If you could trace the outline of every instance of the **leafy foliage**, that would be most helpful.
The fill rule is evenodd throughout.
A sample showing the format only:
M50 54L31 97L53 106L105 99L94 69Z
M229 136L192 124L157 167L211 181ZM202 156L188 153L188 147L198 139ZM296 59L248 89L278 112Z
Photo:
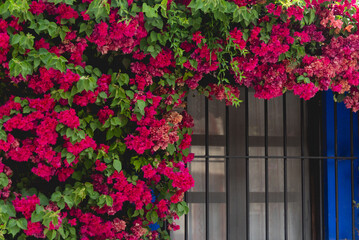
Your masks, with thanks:
M269 99L290 91L304 99L310 99L319 91L333 90L336 100L343 100L348 108L359 110L359 44L357 7L347 2L312 1L196 0L148 0L144 1L122 0L88 0L84 1L62 0L35 1L21 0L5 0L0 6L0 239L46 238L51 239L170 239L169 232L180 227L173 221L189 211L182 196L195 184L186 165L194 156L190 152L193 119L186 111L186 95L193 88L209 98L214 97L236 106L240 104L239 87L243 85L255 89L255 97Z

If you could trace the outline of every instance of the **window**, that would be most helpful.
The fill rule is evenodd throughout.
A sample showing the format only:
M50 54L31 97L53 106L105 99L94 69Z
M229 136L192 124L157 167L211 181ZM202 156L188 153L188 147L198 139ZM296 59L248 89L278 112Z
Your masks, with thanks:
M323 186L323 166L328 157L321 156L323 140L321 95L306 103L290 93L282 97L265 101L254 98L254 92L243 89L241 93L244 101L239 108L226 107L223 102L208 100L194 92L188 97L188 111L194 118L195 124L191 151L197 155L189 167L196 182L195 186L186 196L191 212L180 220L181 229L172 236L176 240L189 239L193 240L210 239L249 239L254 240L273 239L277 240L286 239L324 239Z

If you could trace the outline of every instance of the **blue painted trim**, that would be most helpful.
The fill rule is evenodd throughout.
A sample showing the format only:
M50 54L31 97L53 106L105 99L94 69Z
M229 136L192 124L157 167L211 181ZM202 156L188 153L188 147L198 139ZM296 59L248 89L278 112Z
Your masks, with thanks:
M335 214L335 188L331 187L335 185L335 178L333 178L334 169L334 160L330 159L324 161L323 168L324 194L323 198L324 212L324 239L328 240L331 239L335 239L336 235ZM335 156L334 147L334 106L332 98L332 93L326 92L323 95L323 131L324 135L323 148L323 155L328 156Z
M354 113L353 126L353 132L354 152L354 156L359 157L359 128L358 123L359 125L358 117L358 113L356 113L355 115ZM354 163L354 200L359 203L359 164L358 160L355 160ZM359 231L358 233L359 225L359 209L355 208L354 214L355 228L356 228L355 232L356 234L355 239L359 239Z
M352 227L351 192L351 160L342 160L338 159L338 191L339 199L338 197L339 215L339 239L352 239ZM338 132L338 156L351 157L350 138L350 110L346 108L343 102L337 104L337 108L338 118L337 117L338 124L337 128Z

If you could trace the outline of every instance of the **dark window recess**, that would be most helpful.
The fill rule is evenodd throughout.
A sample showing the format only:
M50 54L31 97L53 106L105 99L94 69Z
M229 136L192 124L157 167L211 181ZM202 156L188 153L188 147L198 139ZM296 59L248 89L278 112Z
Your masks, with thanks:
M188 111L194 117L195 123L191 150L196 156L193 162L188 165L196 182L195 186L185 197L189 204L190 212L178 221L182 229L172 234L174 240L216 240L221 239L281 240L324 239L323 215L323 163L331 157L321 156L322 128L322 109L319 96L306 102L291 94L267 101L254 98L254 92L242 88L241 93L243 102L239 108L229 107L218 101L210 101L194 92L188 97ZM354 157L338 157L336 151L336 167L339 159L353 162ZM353 150L353 139L351 135L351 147ZM353 132L353 121L351 121L351 132Z

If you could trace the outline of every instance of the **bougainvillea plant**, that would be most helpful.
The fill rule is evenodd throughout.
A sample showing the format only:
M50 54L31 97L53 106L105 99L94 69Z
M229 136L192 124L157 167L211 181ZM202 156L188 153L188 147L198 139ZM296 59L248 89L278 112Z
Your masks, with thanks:
M333 90L336 100L345 102L346 106L354 111L359 110L359 37L357 33L359 16L354 1L335 2L322 0L304 1L240 0L145 0L6 0L0 3L0 239L145 239L170 239L170 231L179 229L174 221L189 210L182 196L195 184L186 165L195 157L190 152L193 119L186 111L186 96L190 88L233 105L239 105L239 85L255 89L255 98L270 99L290 91L307 101L319 91Z

